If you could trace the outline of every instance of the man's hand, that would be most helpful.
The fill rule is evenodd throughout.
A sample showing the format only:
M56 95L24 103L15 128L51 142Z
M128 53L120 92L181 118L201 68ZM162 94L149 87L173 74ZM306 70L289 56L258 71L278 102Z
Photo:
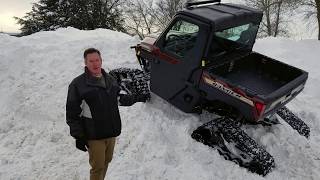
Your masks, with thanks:
M82 151L86 152L87 151L89 147L87 141L83 139L76 139L76 148Z

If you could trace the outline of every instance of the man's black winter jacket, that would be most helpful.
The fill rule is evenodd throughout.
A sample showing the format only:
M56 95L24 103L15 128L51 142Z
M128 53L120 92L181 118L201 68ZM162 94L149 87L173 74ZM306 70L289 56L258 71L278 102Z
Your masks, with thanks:
M88 140L99 139L118 136L121 132L121 121L118 106L118 99L120 88L114 78L103 70L102 71L105 80L106 88L92 78L87 68L86 68L84 73L73 80L69 86L66 107L66 119L67 123L70 127L70 133L75 139L84 138ZM132 102L133 99L128 98ZM129 103L133 104L134 102Z

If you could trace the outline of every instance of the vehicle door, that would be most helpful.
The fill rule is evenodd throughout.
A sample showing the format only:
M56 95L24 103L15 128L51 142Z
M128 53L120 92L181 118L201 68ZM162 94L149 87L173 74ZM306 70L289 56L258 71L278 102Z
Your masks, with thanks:
M186 82L191 74L193 69L199 67L208 37L209 31L207 25L195 19L183 16L177 16L170 24L167 29L163 32L158 40L157 40L155 45L157 49L154 59L151 64L151 91L163 98L167 100L171 99L185 88L186 88Z

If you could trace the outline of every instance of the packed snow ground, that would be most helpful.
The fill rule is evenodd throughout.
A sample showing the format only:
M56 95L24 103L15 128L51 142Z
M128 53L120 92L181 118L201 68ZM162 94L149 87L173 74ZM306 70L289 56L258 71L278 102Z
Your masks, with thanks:
M82 52L89 47L95 47L101 50L104 62L103 67L108 70L120 67L138 67L134 52L129 47L136 44L138 40L122 33L106 30L82 31L72 28L68 28L50 32L42 32L20 38L0 34L0 166L0 180L17 179L25 180L46 179L53 180L88 179L89 173L88 154L75 149L74 141L69 134L69 129L65 122L65 104L68 84L74 77L83 72L83 66ZM288 179L305 180L318 179L320 175L320 73L319 68L320 42L315 40L292 41L294 40L269 38L257 41L254 50L305 70L309 72L309 79L303 92L291 102L288 106L311 127L311 136L309 140L301 136L284 123L270 127L254 126L244 126L245 131L258 142L265 147L270 154L274 156L277 167L264 178L255 174L251 173L232 162L227 161L214 150L193 140L190 135L195 128L204 123L208 118L200 120L197 116L183 113L153 94L151 103L137 103L130 107L120 107L123 126L122 134L118 138L113 161L110 166L107 178L111 180L190 180L239 179L256 180L260 179L275 180L284 180Z

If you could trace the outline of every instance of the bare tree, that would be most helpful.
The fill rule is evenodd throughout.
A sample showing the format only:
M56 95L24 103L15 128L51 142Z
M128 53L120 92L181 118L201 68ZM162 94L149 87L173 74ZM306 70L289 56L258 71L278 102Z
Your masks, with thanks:
M263 11L264 13L263 22L262 20L261 26L259 30L259 36L263 37L268 36L273 36L275 37L279 35L286 36L288 35L288 31L286 27L286 22L289 21L284 18L285 13L287 15L291 13L292 11L298 7L299 3L302 0L245 0L246 4L253 7L257 8Z
M158 28L156 26L155 19L153 15L152 15L154 10L153 7L153 0L134 0L132 1L128 1L125 6L126 26L127 30L129 33L138 35L140 39L144 39L145 35L157 32Z
M183 9L185 3L191 1L189 0L158 0L155 6L155 11L153 11L152 15L155 19L158 27L162 30L164 30L174 16L177 12Z
M317 11L317 15L318 27L318 40L320 40L320 0L315 0L315 2L316 6L315 6Z
M318 29L318 40L320 40L320 0L304 0L302 3L302 5L306 6L311 9L305 11L305 15L307 19L310 19L314 17L317 19Z
M141 40L148 34L157 33L160 31L163 31L177 12L183 9L185 3L191 0L133 0L127 2L125 6L126 26L127 30L133 34L137 34Z

